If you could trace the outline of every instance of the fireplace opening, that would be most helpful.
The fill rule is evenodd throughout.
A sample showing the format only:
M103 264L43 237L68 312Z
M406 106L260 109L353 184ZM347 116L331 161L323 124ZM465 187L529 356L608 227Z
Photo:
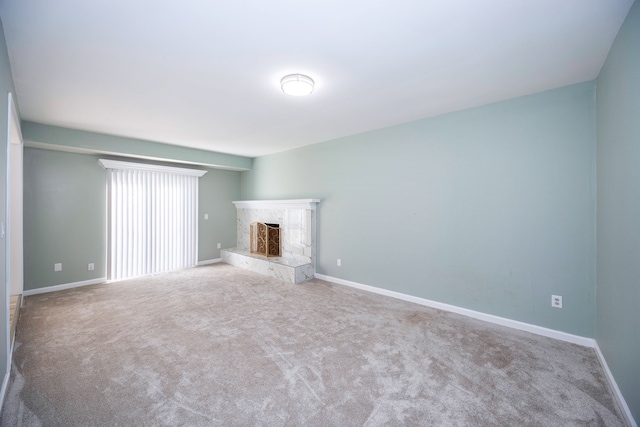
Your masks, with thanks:
M252 254L256 254L268 257L281 257L280 230L279 224L256 222L250 224L250 251Z

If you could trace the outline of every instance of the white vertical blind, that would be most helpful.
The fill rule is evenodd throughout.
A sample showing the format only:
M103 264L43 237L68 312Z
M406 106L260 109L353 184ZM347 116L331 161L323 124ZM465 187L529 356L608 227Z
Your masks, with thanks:
M151 170L122 169L108 168L109 225L108 235L109 249L109 280L117 280L193 266L197 263L197 234L198 176Z

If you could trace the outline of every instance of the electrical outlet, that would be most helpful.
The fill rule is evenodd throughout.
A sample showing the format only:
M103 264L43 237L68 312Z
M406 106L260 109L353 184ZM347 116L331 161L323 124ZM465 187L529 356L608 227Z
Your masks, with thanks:
M340 267L341 267L341 259L337 259L337 266Z
M55 263L54 266L54 271L59 272L57 271L62 271L62 263Z
M551 302L551 306L554 308L563 308L562 296L554 295L552 295Z
M221 243L217 243L217 248L220 249L221 247Z
M88 270L90 271L92 271L96 268L95 267L94 263L89 263L88 266Z
M209 216L206 212L204 215L204 219L207 220L209 219Z

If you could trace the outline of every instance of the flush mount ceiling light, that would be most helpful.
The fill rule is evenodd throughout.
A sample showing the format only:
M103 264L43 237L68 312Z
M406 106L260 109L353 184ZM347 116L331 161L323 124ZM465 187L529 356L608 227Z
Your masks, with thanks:
M312 93L314 89L314 81L310 77L300 74L289 74L291 75L284 76L281 80L281 87L284 93L294 96L301 96L308 95Z

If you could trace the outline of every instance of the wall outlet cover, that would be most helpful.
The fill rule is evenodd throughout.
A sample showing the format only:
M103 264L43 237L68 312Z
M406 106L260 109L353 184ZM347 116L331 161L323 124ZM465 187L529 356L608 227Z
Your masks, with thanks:
M554 295L552 295L551 304L553 308L563 308L562 296Z
M94 263L89 263L88 266L88 270L90 271L92 271L96 268L95 267Z
M62 271L62 263L55 263L54 266L54 271L59 272L57 271Z

